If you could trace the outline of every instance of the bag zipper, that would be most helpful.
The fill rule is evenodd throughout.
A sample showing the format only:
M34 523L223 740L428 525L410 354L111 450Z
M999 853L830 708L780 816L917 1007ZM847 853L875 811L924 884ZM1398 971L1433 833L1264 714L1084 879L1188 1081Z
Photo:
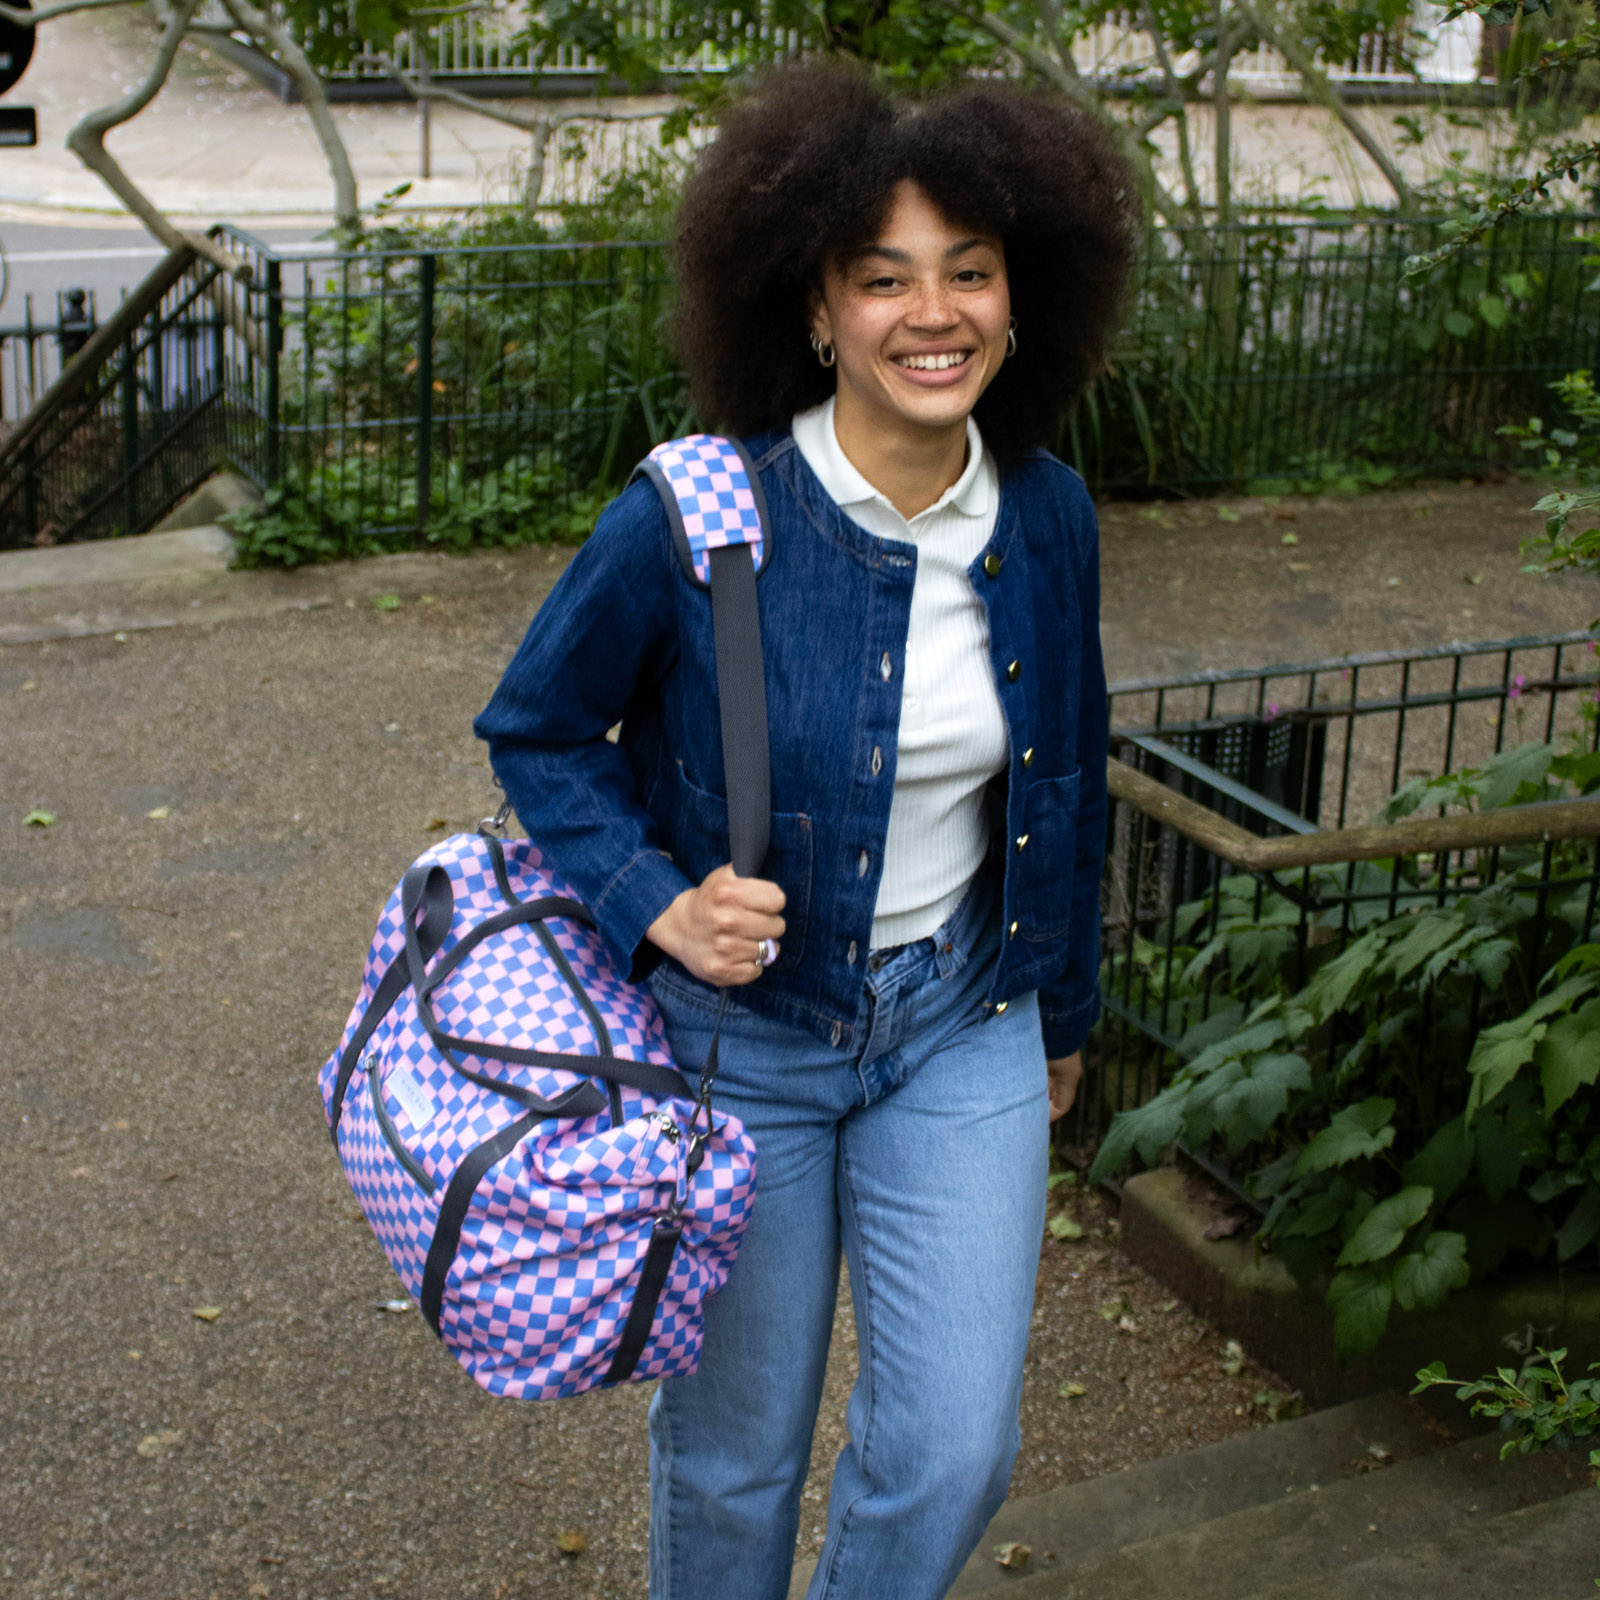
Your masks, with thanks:
M425 1195L432 1196L437 1186L435 1180L405 1145L386 1107L378 1069L378 1057L369 1054L364 1063L369 1080L374 1110L381 1134L405 1170Z

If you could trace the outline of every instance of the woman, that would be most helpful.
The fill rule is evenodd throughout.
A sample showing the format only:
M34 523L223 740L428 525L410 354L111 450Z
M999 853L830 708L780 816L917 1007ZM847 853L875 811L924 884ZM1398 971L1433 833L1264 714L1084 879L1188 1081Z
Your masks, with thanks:
M1089 118L998 85L902 104L856 73L812 67L768 76L728 118L688 186L680 219L676 337L700 417L744 437L767 502L773 541L758 587L771 732L773 841L761 878L731 873L708 596L683 577L655 488L638 480L613 503L542 609L477 728L518 815L584 897L620 961L651 983L680 1063L702 1062L724 986L718 1103L744 1120L759 1152L759 1200L726 1288L708 1306L700 1373L663 1384L651 1407L653 1600L780 1600L786 1593L843 1252L849 1266L861 1356L813 1600L932 1600L948 1589L1004 1495L1016 1449L1021 1377L1044 1209L1048 1120L1072 1104L1083 1039L1095 1017L1106 736L1093 507L1080 479L1039 448L1099 365L1123 294L1138 224L1129 171Z

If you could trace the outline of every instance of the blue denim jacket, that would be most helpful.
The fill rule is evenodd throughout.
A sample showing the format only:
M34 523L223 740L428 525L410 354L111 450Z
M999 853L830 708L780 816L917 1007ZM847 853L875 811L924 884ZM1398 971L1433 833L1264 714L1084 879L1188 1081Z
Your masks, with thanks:
M678 894L729 859L710 599L681 566L655 486L639 478L611 504L542 607L475 728L521 822L590 908L620 964L639 980L662 958L644 932ZM827 495L786 432L746 440L768 504L772 550L758 582L772 763L772 840L763 874L785 890L787 929L777 962L737 996L750 1009L850 1049L883 858L894 778L902 675L916 565L914 545L869 535ZM991 787L995 858L1003 861L1003 941L986 1008L1038 989L1046 1052L1054 1058L1077 1049L1098 1014L1099 890L1105 831L1106 698L1098 625L1098 539L1093 505L1080 477L1041 451L1004 473L994 537L969 570L989 617L991 663L1009 734L1009 765Z

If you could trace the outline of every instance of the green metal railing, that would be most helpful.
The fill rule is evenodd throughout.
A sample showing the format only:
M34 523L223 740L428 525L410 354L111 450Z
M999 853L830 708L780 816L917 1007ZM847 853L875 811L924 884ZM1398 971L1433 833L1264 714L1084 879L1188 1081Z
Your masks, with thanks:
M281 257L251 236L226 227L217 233L250 269L242 283L193 258L172 261L119 311L115 335L98 336L0 453L0 546L139 530L175 487L226 461L268 490L283 525L322 542L304 553L351 553L424 539L447 546L581 532L650 444L688 426L680 376L660 336L670 288L665 247L649 242L373 248L315 258ZM1594 218L1525 218L1428 281L1407 281L1403 261L1439 239L1436 223L1264 223L1154 238L1112 369L1097 381L1057 446L1101 492L1155 495L1413 472L1455 474L1517 460L1517 445L1496 430L1552 410L1551 381L1600 357L1600 295L1594 294Z

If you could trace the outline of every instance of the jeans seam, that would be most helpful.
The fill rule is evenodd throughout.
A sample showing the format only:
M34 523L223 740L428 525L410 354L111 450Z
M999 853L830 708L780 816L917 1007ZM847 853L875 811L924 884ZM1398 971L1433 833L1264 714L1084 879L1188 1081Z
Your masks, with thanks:
M671 1408L663 1392L661 1410L665 1443L663 1469L668 1485L667 1530L664 1592L653 1600L672 1600L677 1587L675 1581L679 1550L678 1530L679 1526L678 1506L679 1498L678 1479L673 1471L674 1447Z
M861 1245L860 1253L862 1302L857 1314L864 1309L866 1317L865 1363L863 1375L867 1382L867 1414L862 1429L858 1453L863 1478L869 1478L868 1457L876 1411L877 1386L875 1379L875 1323L872 1310L874 1298L865 1242L851 1171L851 1164L846 1135L841 1137L840 1157L854 1230ZM827 1600L834 1591L834 1584L855 1508L859 1500L860 1495L842 1512L839 1527L819 1600Z

